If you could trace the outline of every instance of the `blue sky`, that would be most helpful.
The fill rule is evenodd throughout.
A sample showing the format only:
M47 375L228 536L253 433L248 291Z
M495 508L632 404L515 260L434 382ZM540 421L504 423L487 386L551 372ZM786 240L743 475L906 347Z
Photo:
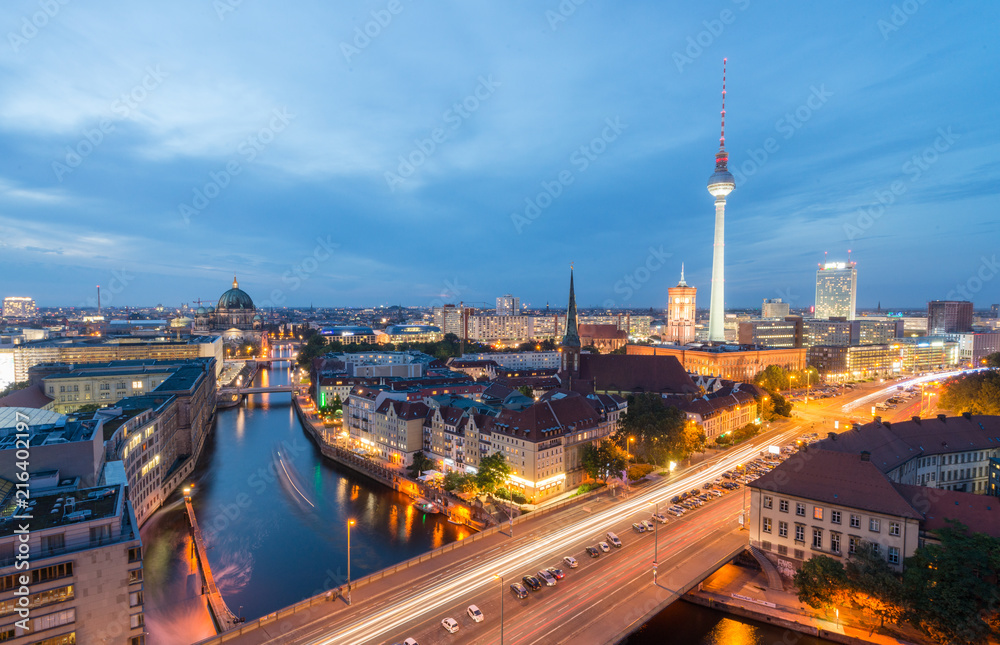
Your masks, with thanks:
M568 264L575 263L580 306L662 307L684 261L687 281L699 287L699 305L709 304L714 209L705 187L718 145L722 58L728 56L727 147L738 184L727 206L727 306L758 306L763 297L783 297L796 306L812 304L816 263L852 254L859 271L859 306L914 307L964 288L979 308L999 301L997 192L1000 185L996 27L1000 4L943 1L765 3L760 0L616 3L593 0L422 3L409 0L280 3L251 0L145 3L39 0L3 3L0 75L0 295L33 295L41 306L86 304L101 283L106 305L145 305L214 300L235 276L260 305L432 305L444 301L489 302L510 291L532 305L565 304Z

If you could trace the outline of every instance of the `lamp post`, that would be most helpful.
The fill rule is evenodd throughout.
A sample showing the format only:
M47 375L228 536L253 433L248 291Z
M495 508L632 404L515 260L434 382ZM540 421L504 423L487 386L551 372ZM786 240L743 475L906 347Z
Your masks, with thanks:
M347 525L347 551L348 555L347 564L347 586L348 596L347 601L350 606L351 604L351 587L350 583L351 573L351 527L355 524L355 520L349 519Z
M498 574L494 574L494 579L499 579L500 583L501 609L500 632L500 645L503 645L504 635L504 586L503 577Z
M655 511L656 517L654 517L654 547L653 570L653 584L656 586L658 560L658 526L660 522L659 515L659 507L660 501L650 502L650 506L655 504Z
M627 450L628 460L631 461L632 459L630 448L631 443L635 442L635 438L631 436L628 437L627 446Z

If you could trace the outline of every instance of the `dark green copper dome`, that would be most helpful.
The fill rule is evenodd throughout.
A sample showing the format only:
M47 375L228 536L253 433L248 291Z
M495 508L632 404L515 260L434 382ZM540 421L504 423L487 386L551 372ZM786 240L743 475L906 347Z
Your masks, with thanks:
M216 306L216 310L254 310L255 308L252 300L247 293L238 288L238 283L234 276L233 288L227 291L221 295Z

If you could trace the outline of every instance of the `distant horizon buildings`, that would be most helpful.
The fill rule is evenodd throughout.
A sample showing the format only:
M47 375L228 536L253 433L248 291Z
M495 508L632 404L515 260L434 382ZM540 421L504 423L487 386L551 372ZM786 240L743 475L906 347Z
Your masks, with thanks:
M823 320L833 318L843 318L850 321L856 318L857 275L856 264L852 262L828 262L820 266L816 273L816 284L814 318Z
M790 314L790 304L783 302L781 298L772 299L772 298L763 299L761 317L767 319L783 319Z
M496 299L496 315L501 316L519 315L521 311L520 297L515 297L510 294L507 294Z

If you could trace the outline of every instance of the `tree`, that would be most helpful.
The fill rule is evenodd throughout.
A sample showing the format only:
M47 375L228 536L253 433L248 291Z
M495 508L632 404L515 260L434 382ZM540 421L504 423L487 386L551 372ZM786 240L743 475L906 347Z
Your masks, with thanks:
M100 405L95 403L86 404L76 409L73 413L77 415L91 414L102 408Z
M611 476L620 474L627 467L627 453L614 441L607 439L585 446L582 457L582 465L588 476L596 480L606 480Z
M843 604L848 596L848 580L844 566L840 561L825 555L817 555L804 562L801 568L794 576L794 583L797 589L799 601L817 609L827 609L835 605Z
M598 348L592 343L581 348L581 352L587 352L595 354L599 354L600 352Z
M775 365L769 365L762 371L755 376L754 383L762 387L769 392L775 392L788 389L790 382L789 376L782 367Z
M996 584L1000 573L1000 539L980 533L970 534L964 524L950 520L949 525L936 532L940 544L929 543L917 549L913 556L907 559L903 579L903 592L907 607L906 618L926 634L940 642L985 643L989 636L1000 637L1000 587Z
M950 380L942 385L939 402L939 407L957 413L970 412L974 414L991 415L1000 415L1000 372L990 370L964 375Z
M494 453L481 459L478 471L476 477L476 483L479 489L486 493L493 493L499 486L505 482L512 471L511 466L507 463L503 454L499 453Z
M663 465L672 459L686 457L697 445L691 442L685 432L687 424L685 415L677 407L664 405L662 397L655 393L644 393L629 396L627 412L621 417L618 431L613 438L623 446L628 445L629 438L635 439L628 450L642 461Z
M863 540L848 560L845 569L853 603L867 615L879 619L879 627L884 627L886 618L895 623L903 614L903 595L901 582L882 555L876 552L877 545Z
M522 385L517 389L520 393L529 398L533 398L534 396L532 389L526 385Z
M1000 368L1000 352L996 352L988 355L983 359L983 365L994 368Z
M411 465L409 468L410 477L416 479L423 471L433 469L434 463L431 459L427 458L422 451L419 451L414 454Z
M18 390L25 389L31 385L30 381L24 381L20 382L11 383L0 392L0 398L7 396L13 392Z

